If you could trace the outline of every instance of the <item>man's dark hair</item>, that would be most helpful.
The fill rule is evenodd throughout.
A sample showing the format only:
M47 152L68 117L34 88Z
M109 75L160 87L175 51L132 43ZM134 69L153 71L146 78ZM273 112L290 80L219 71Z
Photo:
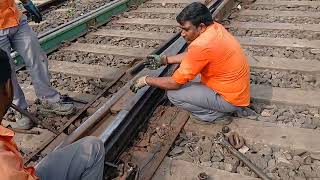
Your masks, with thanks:
M190 21L193 25L197 27L202 23L206 25L207 26L211 25L213 22L212 16L209 9L203 4L199 2L193 2L184 8L176 18L177 22L180 24L182 24L186 22L186 21Z
M3 87L8 80L9 80L11 76L11 72L10 59L8 55L4 50L0 49L0 88L4 88Z

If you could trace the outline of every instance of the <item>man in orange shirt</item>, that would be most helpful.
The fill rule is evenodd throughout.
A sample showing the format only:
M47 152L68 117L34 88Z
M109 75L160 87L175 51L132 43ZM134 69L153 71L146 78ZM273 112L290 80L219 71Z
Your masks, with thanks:
M0 48L7 52L9 56L12 49L17 51L23 59L28 70L29 70L32 80L32 84L35 90L37 96L41 101L40 111L43 113L55 113L61 115L67 115L74 112L74 105L70 102L63 101L59 93L51 86L48 71L48 61L45 53L41 48L36 35L28 24L27 17L20 12L17 8L14 0L2 0L0 4ZM11 79L13 84L14 96L13 102L22 109L27 109L28 105L23 92L17 80L15 71L12 71ZM41 14L31 0L21 0L25 8L31 15L33 20L38 23L42 20ZM15 112L16 126L15 128L24 129L28 129L32 128L31 120L17 112ZM11 59L12 69L14 69L13 61Z
M243 114L243 107L248 106L250 101L250 95L249 66L245 55L239 43L223 26L218 23L213 21L210 11L205 5L196 2L187 6L176 18L182 30L181 35L188 42L188 48L187 52L175 56L155 55L151 56L146 60L147 67L154 69L167 64L180 64L180 66L174 73L172 77L151 77L145 76L140 78L132 85L131 89L135 92L139 89L147 85L157 87L168 90L167 95L170 101L177 106L187 110L192 113L193 119L202 122L217 122L220 120L225 123L230 123L231 118L219 118L234 112L239 114Z
M54 151L50 153L37 165L36 170L32 167L25 167L20 153L13 139L14 132L0 125L0 180L81 180L103 180L104 160L105 152L103 142L95 137L86 137L78 141L63 148ZM6 52L0 49L0 124L2 119L13 100L13 87L11 79L11 70L9 62L9 58Z

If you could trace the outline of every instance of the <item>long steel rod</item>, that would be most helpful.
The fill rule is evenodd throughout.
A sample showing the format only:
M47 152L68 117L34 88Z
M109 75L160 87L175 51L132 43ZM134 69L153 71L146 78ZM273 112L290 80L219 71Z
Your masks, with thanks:
M219 141L219 143L225 147L234 155L238 158L247 166L261 178L261 179L266 180L271 180L271 178L266 175L261 169L251 162L248 158L233 147L229 142L224 139L224 137L220 137L218 141Z

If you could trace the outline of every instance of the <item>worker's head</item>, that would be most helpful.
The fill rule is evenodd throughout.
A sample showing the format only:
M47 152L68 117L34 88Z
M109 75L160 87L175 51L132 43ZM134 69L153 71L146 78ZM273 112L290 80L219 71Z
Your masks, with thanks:
M13 96L13 89L11 79L11 69L9 59L9 57L6 52L1 49L0 50L0 122L1 122L3 117L6 113L9 107L12 102Z
M203 4L198 2L194 2L184 8L176 18L177 22L179 23L182 30L181 35L188 43L190 43L194 40L202 33L206 30L207 26L208 26L214 23L213 22L212 16L209 9Z

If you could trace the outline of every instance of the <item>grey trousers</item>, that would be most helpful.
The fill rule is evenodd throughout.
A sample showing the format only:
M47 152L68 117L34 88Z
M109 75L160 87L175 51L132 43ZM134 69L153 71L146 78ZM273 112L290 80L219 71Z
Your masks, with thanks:
M26 16L23 15L18 26L10 28L0 30L0 48L7 52L10 57L11 49L16 50L21 56L24 60L25 64L31 75L33 85L35 89L36 96L41 99L45 99L51 102L56 102L60 100L60 95L51 85L49 80L48 67L48 61L46 55L41 48L38 40L36 35L28 24ZM21 108L26 109L28 106L25 97L21 88L18 83L12 59L11 64L13 70L11 78L13 83L14 93L14 98L13 103Z
M192 115L204 121L211 122L218 118L223 116L227 113L235 112L242 109L229 103L224 100L225 99L205 85L200 82L200 78L198 76L195 80L183 85L180 89L176 90L168 90L167 93L168 99L175 105L192 113Z
M49 154L37 165L36 170L36 175L42 180L103 180L104 162L105 152L103 143L100 139L91 136L83 138L74 143L67 146L61 149L56 150Z

